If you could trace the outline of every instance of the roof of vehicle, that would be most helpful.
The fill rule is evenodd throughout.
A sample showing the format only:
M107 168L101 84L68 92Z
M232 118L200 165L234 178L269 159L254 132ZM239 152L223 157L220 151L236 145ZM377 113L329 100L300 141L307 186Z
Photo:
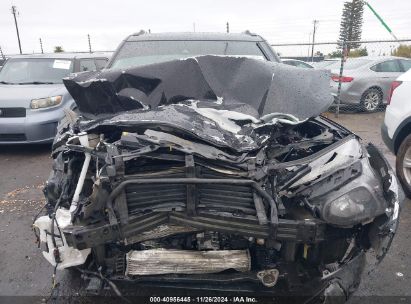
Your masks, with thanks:
M140 32L131 35L125 39L128 41L153 41L172 40L207 40L214 41L212 40L235 41L265 41L261 36L248 32L244 33L215 33L199 32L195 32L155 33L144 33Z
M360 60L364 59L372 61L382 61L394 59L408 59L408 58L392 56L361 56L363 57L348 58L348 60Z
M290 58L281 58L282 61L292 61L301 62L309 64L311 64L302 60Z
M96 52L90 53L86 52L82 53L68 52L63 52L59 53L55 53L35 54L29 54L17 55L10 57L13 58L42 58L46 59L50 58L52 59L56 58L69 59L79 59L88 58L105 57L109 58L113 55L112 54L111 52Z

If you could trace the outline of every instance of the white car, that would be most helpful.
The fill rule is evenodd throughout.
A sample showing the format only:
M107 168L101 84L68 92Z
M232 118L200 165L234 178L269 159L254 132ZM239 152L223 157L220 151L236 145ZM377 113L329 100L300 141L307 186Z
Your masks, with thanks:
M312 65L306 62L299 60L295 59L283 58L281 59L282 63L293 66L303 68L315 68Z
M396 167L397 175L402 185L407 197L411 198L411 69L409 71L403 74L392 83L388 98L388 105L386 109L384 122L381 128L382 137L385 143L396 156Z

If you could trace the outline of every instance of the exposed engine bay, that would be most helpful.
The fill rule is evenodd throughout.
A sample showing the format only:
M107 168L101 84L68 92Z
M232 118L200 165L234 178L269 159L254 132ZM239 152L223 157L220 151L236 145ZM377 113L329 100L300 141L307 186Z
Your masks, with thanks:
M44 191L47 201L48 214L37 219L35 223L45 258L58 269L87 265L109 280L121 280L228 290L230 284L244 284L243 290L287 293L318 292L339 292L347 297L356 287L364 264L364 252L373 251L377 263L386 255L397 227L401 198L396 179L386 161L373 145L364 146L356 135L327 119L309 112L319 112L325 103L322 93L313 94L309 106L319 99L319 106L304 113L302 105L295 111L280 112L264 109L265 105L277 102L284 106L274 89L278 84L274 75L293 74L295 69L243 58L222 58L208 56L176 62L176 66L207 64L207 73L222 63L237 68L236 80L223 86L200 81L181 90L196 92L206 91L205 96L182 93L173 86L175 99L171 98L167 80L158 76L156 85L145 91L144 85L153 84L155 71L169 71L171 62L120 72L102 72L65 80L65 84L78 104L81 115L68 110L53 146L54 167ZM241 90L250 90L244 82L239 81L241 68L247 65L247 73L263 79L261 66L273 71L264 94L254 94L264 101L264 107L243 103ZM319 92L326 85L316 70L310 83L318 81ZM98 106L89 101L102 98L114 107ZM198 79L200 69L182 77ZM163 94L153 93L161 85ZM159 98L164 100L156 104L151 102ZM124 107L116 113L115 107Z

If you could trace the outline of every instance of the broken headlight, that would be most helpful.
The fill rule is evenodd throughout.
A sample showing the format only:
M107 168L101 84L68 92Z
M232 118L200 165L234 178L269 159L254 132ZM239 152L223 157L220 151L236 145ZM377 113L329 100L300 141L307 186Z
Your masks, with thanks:
M51 97L36 99L31 100L30 107L32 109L46 108L49 107L56 106L60 104L62 100L62 96L60 94L59 96L55 96Z
M359 187L329 202L324 206L322 214L323 219L331 224L342 226L352 226L359 223L363 223L375 217L377 203L372 195L366 187Z

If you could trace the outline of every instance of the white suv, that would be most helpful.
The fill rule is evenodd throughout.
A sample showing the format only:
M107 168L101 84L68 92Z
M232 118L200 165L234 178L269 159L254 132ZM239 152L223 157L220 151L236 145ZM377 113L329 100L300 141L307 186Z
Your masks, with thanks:
M388 100L388 105L386 110L384 122L381 128L382 137L385 143L396 156L396 167L397 175L402 185L407 197L411 198L411 70L410 70L399 77L391 84L391 88Z

